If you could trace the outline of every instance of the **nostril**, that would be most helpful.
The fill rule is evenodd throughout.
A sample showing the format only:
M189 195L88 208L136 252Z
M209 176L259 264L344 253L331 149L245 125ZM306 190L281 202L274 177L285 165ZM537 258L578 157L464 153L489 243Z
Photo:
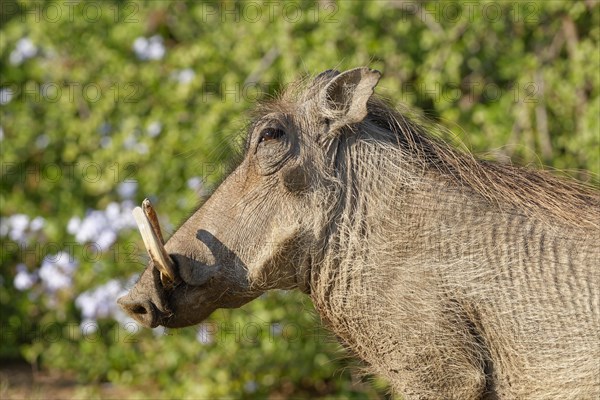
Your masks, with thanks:
M136 314L147 314L148 312L148 310L143 305L140 304L133 306L131 309L132 312Z
M144 326L153 328L158 326L160 314L152 302L148 300L144 300L124 298L119 298L118 303L128 315Z

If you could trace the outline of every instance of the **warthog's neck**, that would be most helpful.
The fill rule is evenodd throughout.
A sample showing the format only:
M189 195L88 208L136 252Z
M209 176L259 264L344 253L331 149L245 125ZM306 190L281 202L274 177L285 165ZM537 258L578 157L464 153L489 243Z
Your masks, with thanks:
M378 275L382 269L386 269L396 263L397 255L382 248L397 240L399 233L410 235L413 227L401 227L404 204L408 204L410 193L418 188L423 192L423 178L402 159L400 153L376 142L362 142L349 138L336 155L337 180L341 183L339 193L326 231L326 244L320 261L311 268L311 297L323 320L344 340L350 343L353 330L361 327L355 320L367 318L373 292L386 275Z
M600 255L596 242L599 229L575 227L567 223L533 218L518 210L493 203L470 190L426 170L418 171L395 155L366 143L363 148L354 147L341 156L340 180L344 189L329 231L329 236L323 261L313 267L311 278L311 297L324 322L363 359L372 365L377 372L395 381L395 374L416 374L421 365L452 380L449 365L443 365L444 357L456 363L452 368L473 370L473 385L487 385L483 370L506 380L523 379L530 385L547 385L545 374L561 380L560 370L570 368L583 351L589 351L590 346L580 344L594 341L599 327L600 301L598 269ZM557 352L570 354L566 363L549 372L544 365L554 365ZM539 342L561 343L560 349L539 353ZM583 378L575 377L565 387L581 386ZM502 370L503 361L525 369ZM359 161L362 152L375 160ZM541 368L526 370L531 363Z

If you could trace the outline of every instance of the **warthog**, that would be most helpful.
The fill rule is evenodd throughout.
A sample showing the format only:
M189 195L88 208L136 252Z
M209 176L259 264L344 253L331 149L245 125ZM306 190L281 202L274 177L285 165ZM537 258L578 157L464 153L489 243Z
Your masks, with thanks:
M200 322L218 308L240 307L269 289L299 289L310 296L323 321L370 370L387 378L395 390L407 399L600 399L600 252L599 248L600 198L595 189L544 173L479 160L432 137L423 127L372 94L381 74L366 67L342 72L330 70L286 90L278 99L260 106L249 129L244 158L204 204L163 245L159 232L155 236L151 261L132 290L118 303L144 326L184 327Z

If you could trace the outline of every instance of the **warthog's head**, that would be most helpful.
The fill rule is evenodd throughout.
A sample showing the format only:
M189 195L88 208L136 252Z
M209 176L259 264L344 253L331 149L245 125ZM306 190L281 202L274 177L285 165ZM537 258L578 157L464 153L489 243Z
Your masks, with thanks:
M211 196L173 235L163 247L157 223L153 225L151 206L146 208L146 228L140 209L138 217L151 257L150 263L130 292L118 300L122 308L144 326L182 327L199 323L218 308L240 307L269 289L299 289L306 292L310 291L310 273L326 241L328 225L337 199L339 183L333 170L341 132L367 117L367 103L380 77L379 72L364 67L344 72L326 71L315 78L302 90L291 90L279 100L261 107L249 131L244 159Z

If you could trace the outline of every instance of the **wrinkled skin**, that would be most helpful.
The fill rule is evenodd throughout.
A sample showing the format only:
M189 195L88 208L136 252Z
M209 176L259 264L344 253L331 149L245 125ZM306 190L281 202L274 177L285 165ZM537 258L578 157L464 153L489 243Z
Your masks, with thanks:
M324 324L374 373L384 376L405 399L600 399L598 330L600 311L598 277L600 254L597 243L600 209L597 193L542 173L479 161L431 138L418 127L371 95L380 73L364 68L343 72L327 71L297 90L287 90L280 99L259 109L249 132L244 160L198 211L177 230L164 248L176 265L159 261L165 271L175 270L177 287L166 290L152 261L130 293L118 301L125 310L145 326L181 327L198 323L218 308L239 307L269 289L299 289L309 295Z
M366 68L359 68L340 74L336 71L327 71L315 78L312 91L298 104L279 100L271 109L267 104L252 125L248 137L245 158L200 209L193 214L173 235L164 246L174 261L181 281L173 290L166 290L161 283L157 269L150 263L133 289L117 301L126 312L146 327L183 327L199 323L218 308L235 308L247 303L269 289L299 289L309 292L308 276L313 258L318 257L324 239L323 232L328 200L334 194L324 177L331 163L326 162L328 149L325 143L331 143L331 135L346 125L362 121L366 114L366 104L381 74Z

